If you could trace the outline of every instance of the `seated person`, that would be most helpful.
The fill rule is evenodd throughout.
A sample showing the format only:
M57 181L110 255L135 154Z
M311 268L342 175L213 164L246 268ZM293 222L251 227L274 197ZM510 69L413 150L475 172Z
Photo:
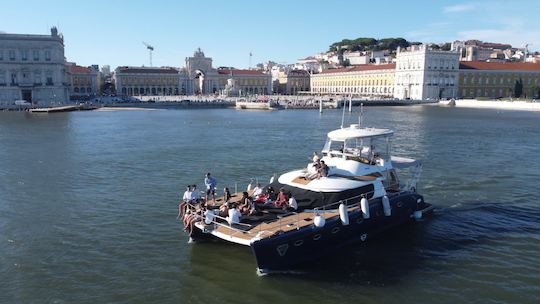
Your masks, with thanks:
M255 212L255 208L253 203L247 192L243 192L243 196L239 202L239 210L242 215L253 215Z
M197 187L196 185L192 185L191 199L193 203L198 203L200 199L200 194L198 190L197 192Z
M225 187L223 190L223 195L224 203L229 202L229 200L230 200L232 196L231 197L230 191L228 187Z
M289 212L293 212L297 211L298 207L298 206L297 202L295 198L291 196L288 201L288 204L282 207L282 209Z
M268 200L271 201L275 200L277 196L273 187L271 186L268 187L266 192L268 196Z
M288 204L289 199L283 188L281 188L277 198L273 203L274 206L279 207L287 206Z
M230 209L229 207L228 211L227 222L230 224L228 225L236 224L240 222L240 218L241 214L239 210L238 209L236 204L232 204Z
M252 196L255 198L258 198L262 193L263 189L261 187L260 183L257 183L256 187L253 190Z
M321 162L320 160L316 160L318 161L308 164L307 171L307 172L304 177L306 178L304 179L312 180L316 178L319 170L321 166Z
M329 168L325 163L324 161L321 161L321 168L319 169L317 178L326 177L328 176Z

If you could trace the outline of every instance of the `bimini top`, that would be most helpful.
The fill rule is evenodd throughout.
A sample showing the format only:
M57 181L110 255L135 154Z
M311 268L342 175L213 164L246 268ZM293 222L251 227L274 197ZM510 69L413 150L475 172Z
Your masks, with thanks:
M348 139L355 138L377 137L382 136L389 136L393 135L393 131L389 129L366 128L362 128L357 124L353 124L349 127L336 130L332 131L328 133L328 139L336 141L344 141Z

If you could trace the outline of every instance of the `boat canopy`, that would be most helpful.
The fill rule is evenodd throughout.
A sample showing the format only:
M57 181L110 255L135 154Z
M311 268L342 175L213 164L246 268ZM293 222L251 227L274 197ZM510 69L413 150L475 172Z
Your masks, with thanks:
M344 141L348 139L357 138L380 137L391 136L394 132L389 129L366 128L362 128L357 124L353 124L348 128L343 128L329 132L328 134L328 138L333 141Z

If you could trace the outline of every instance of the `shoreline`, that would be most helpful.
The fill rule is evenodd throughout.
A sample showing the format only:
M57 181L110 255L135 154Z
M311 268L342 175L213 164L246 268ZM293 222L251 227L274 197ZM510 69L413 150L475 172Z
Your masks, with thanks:
M540 111L540 102L527 101L523 100L510 101L504 100L488 100L466 99L455 99L455 107L472 108L500 109L507 110L530 111ZM454 107L446 104L446 101L442 101L437 104L440 106Z

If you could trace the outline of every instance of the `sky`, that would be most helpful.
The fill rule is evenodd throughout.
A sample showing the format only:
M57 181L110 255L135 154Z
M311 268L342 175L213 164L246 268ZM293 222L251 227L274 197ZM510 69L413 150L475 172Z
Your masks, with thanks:
M466 39L477 39L492 42L509 43L516 47L522 47L528 42L530 50L540 50L540 19L538 15L540 1L533 0L501 1L426 1L296 0L231 0L227 1L211 0L155 1L95 0L91 1L38 0L2 1L0 12L0 31L8 33L49 34L51 26L57 26L64 37L66 60L85 66L93 64L116 66L127 65L136 66L149 65L149 54L142 41L154 46L153 65L182 67L186 56L191 56L199 46L208 57L212 57L214 66L233 66L237 68L248 68L252 52L251 65L271 60L280 63L294 63L298 59L327 50L331 43L347 38L370 37L377 38L402 37L410 41L436 43Z

